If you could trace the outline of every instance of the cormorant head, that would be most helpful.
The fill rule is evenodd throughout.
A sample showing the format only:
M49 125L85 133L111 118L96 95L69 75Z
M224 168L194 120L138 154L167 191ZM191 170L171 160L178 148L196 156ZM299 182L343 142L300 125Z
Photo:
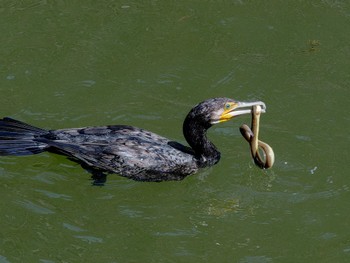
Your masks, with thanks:
M265 104L261 101L251 102L240 102L227 98L212 98L204 101L198 104L190 111L185 119L183 126L183 132L187 141L198 157L201 165L207 166L209 163L214 164L218 162L220 158L220 153L212 143L206 139L205 132L214 124L227 121L237 116L245 114L251 114L253 105L261 105L261 112L265 112L266 108Z
M196 117L196 119L202 123L206 123L210 126L219 123L227 121L237 116L245 114L250 114L253 106L257 105L261 105L261 112L265 113L266 109L265 103L260 101L250 102L241 102L228 98L212 98L214 99L209 99L200 103L194 107L191 111Z
M237 116L247 114L251 114L252 110L252 107L255 106L260 105L261 107L261 112L264 113L266 112L266 107L265 103L261 101L249 102L242 102L227 98L215 98L217 99L213 99L215 106L215 107L212 112L210 122L211 124L215 124L228 121Z

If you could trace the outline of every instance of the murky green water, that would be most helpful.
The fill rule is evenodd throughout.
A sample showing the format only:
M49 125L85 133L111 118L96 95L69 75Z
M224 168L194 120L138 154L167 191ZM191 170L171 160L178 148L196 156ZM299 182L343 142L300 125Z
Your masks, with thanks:
M78 166L61 156L47 154L25 157L0 157L0 262L218 262L346 262L350 261L349 156L349 118L348 112L350 77L349 68L350 46L350 4L346 1L185 1L178 2L157 1L0 1L0 111L2 116L11 116L41 127L56 128L111 124L129 124L145 128L184 143L181 131L182 121L190 108L199 101L212 97L225 96L243 100L264 100L269 110L262 118L261 138L272 145L277 156L273 170L261 171L252 164L246 142L240 136L238 127L250 118L244 117L212 128L208 134L222 152L221 163L181 182L141 183L110 175L105 187L92 187L89 175Z

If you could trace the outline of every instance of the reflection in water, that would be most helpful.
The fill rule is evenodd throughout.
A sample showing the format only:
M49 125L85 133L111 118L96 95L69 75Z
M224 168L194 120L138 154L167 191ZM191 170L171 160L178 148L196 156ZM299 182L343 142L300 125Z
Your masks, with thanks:
M84 232L87 231L77 226L72 225L68 223L63 223L63 227L65 227L65 228L74 232Z
M42 205L36 204L28 200L23 200L25 201L17 201L17 203L24 207L32 212L40 214L52 214L56 213L52 210L46 207L43 206L48 204L40 204Z
M0 256L0 262L3 263L10 263L10 261L8 261L6 257L1 255Z
M90 244L95 243L103 243L103 239L101 238L96 237L92 236L85 236L75 235L77 236L73 236L84 241Z

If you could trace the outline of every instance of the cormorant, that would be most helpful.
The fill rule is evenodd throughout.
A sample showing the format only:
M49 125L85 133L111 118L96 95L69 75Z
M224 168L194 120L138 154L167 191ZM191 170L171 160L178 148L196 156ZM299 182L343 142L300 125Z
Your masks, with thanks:
M28 155L40 153L46 151L63 154L92 169L108 173L115 173L139 181L156 181L181 180L188 175L195 173L201 168L215 165L220 160L220 153L213 143L207 139L206 132L213 124L224 122L242 114L251 114L252 106L260 104L263 113L267 107L262 101L252 102L241 102L226 98L213 98L201 102L191 109L183 123L183 134L190 147L181 144L146 130L126 125L115 125L96 127L75 128L54 130L46 130L6 117L0 120L0 155Z

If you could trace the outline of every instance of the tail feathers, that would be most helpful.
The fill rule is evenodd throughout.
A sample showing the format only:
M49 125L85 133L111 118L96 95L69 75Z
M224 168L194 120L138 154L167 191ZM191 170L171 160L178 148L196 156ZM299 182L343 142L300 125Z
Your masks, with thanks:
M4 156L7 155L17 155L15 156L30 155L40 153L44 151L47 146L47 145L33 141L25 140L0 140L0 155Z
M46 143L36 141L36 137L37 138L43 135L48 134L48 131L30 125L7 117L0 120L0 155L27 155L36 154L44 151L48 146Z
M26 133L31 134L41 135L49 133L46 130L39 128L33 126L23 122L7 117L0 119L0 132L11 132L15 133L18 132L22 134Z

